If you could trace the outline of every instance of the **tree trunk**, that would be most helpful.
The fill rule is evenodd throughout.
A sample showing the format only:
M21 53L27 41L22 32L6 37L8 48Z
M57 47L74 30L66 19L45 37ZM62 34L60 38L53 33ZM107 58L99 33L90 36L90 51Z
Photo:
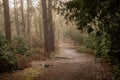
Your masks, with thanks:
M53 27L51 23L52 23L52 14L51 10L50 12L51 8L50 9L47 13L47 9L46 0L42 0L42 4L43 18L43 24L44 38L44 49L47 53L51 53L51 52L55 51L54 40L54 38ZM51 5L50 3L49 6ZM48 21L51 20L50 22ZM49 19L48 17L49 15ZM49 12L49 13L48 14L48 12ZM50 24L49 25L49 23L50 23Z
M53 22L52 9L52 0L48 0L48 16L49 22L49 26L50 32L49 30L50 37L50 39L51 43L50 41L51 48L50 46L51 50L51 51L55 51L55 38L53 26Z
M18 37L20 37L20 32L19 27L18 14L18 7L17 2L18 1L14 0L14 7L15 17L15 21L16 29Z
M22 26L23 24L22 33L25 38L25 30L26 26L25 25L24 13L23 6L23 0L20 0L21 4L21 8L22 20Z
M28 36L29 38L30 30L31 30L30 23L30 0L27 0L27 24L28 32Z
M38 24L37 19L37 15L35 10L34 13L35 23L34 21L35 25L36 31L37 38L39 35L38 30L38 26L37 22Z
M9 5L9 1L7 0L3 0L3 4L4 12L4 20L5 30L6 38L7 40L11 40L11 29L10 18Z
M39 18L38 16L39 19L38 24L39 22L38 26L39 24L39 32L40 44L41 49L43 49L43 43L44 45L43 36L43 28L42 23L41 14L39 13ZM39 10L40 13L42 11Z
M48 31L47 18L47 11L46 0L42 0L42 9L43 13L42 14L43 18L42 16L43 20L43 25L44 37L44 49L46 52L50 52L49 47L49 45L47 41L48 41L49 36L48 35Z

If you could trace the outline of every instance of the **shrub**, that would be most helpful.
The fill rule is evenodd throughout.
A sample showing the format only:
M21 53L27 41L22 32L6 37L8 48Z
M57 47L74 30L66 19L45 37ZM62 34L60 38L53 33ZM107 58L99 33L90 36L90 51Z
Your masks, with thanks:
M26 56L30 55L30 50L29 46L26 41L21 38L17 38L15 39L14 39L12 43L12 47L15 53L17 54L26 55Z
M115 65L111 68L113 69L111 70L113 74L114 78L114 80L120 80L120 65Z
M94 46L93 46L95 42L95 38L93 37L95 37L95 33L91 32L93 33L88 34L88 37L87 35L83 42L83 46L84 46L89 49L94 49Z
M25 42L24 40L20 39L16 39L11 41L7 41L3 36L0 36L0 72L5 71L18 69L22 69L27 67L30 66L30 58L26 56L30 55L30 51L29 47Z
M93 53L91 49L89 49L84 46L79 46L78 48L77 46L77 50L76 48L77 52L84 53L89 53L89 54Z
M0 71L11 70L15 69L16 67L16 58L15 58L13 53L12 53L10 45L8 41L6 40L5 39L3 36L0 36Z
M76 50L79 52L83 53L87 53L87 48L83 46L79 46Z

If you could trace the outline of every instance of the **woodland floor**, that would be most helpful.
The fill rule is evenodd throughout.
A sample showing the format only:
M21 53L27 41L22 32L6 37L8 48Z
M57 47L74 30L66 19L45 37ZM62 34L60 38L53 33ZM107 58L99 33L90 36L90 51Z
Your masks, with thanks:
M29 68L23 69L25 70L16 71L12 73L4 73L0 74L0 80L112 80L110 76L111 76L110 73L109 68L106 64L102 64L98 61L96 62L94 57L89 54L79 53L77 53L74 49L66 47L62 47L61 49L60 47L60 54L58 54L54 57L45 61L32 61L32 66Z

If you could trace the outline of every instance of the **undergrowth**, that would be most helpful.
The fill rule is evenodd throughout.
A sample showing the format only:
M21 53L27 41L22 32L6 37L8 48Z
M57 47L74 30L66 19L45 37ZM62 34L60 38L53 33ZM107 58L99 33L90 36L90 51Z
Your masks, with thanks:
M36 55L35 57L37 50L35 50L31 49L29 45L28 45L26 41L21 38L16 38L11 41L7 41L3 36L0 36L0 72L7 71L11 71L19 69L23 69L27 67L28 67L32 66L30 65L30 61L33 59L36 59ZM39 56L41 55L37 55L37 57ZM40 51L37 52L40 53Z
M120 47L119 45L118 47L119 43L112 44L111 39L109 35L110 34L105 33L91 32L93 33L89 33L87 37L86 35L86 39L85 37L83 43L80 43L76 50L81 53L90 53L96 57L97 58L101 59L101 61L104 61L110 65L112 74L113 75L113 79L116 80L120 80L120 55L119 51L120 53L119 47ZM118 38L116 41L119 40Z

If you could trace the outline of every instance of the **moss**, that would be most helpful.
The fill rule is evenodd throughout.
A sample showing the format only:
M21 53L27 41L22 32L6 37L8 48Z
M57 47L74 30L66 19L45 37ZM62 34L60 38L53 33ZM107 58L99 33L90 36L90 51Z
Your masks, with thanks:
M23 75L23 80L35 80L33 79L42 73L42 70L38 68L28 68L24 69L21 73L22 77Z

